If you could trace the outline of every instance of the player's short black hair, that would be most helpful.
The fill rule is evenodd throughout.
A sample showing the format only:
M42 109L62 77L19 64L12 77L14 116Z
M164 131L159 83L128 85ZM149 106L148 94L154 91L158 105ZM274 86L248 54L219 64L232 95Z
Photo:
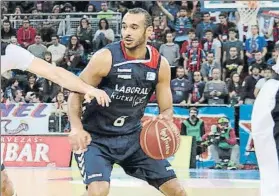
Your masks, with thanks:
M146 28L152 26L153 26L152 18L150 14L145 10L141 8L132 8L134 9L130 9L129 8L128 13L133 14L143 14L145 17L145 26Z

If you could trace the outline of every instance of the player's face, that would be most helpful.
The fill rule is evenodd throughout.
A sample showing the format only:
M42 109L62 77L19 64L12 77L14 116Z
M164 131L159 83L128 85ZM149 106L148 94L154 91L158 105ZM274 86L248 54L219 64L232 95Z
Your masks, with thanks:
M184 69L177 69L176 73L178 78L183 78L185 74L185 73Z
M121 33L122 35L125 48L132 50L136 49L138 47L146 44L148 38L151 37L153 30L152 26L151 26L147 28L145 26L145 16L142 14L134 14L127 13L124 17L122 22L122 26Z

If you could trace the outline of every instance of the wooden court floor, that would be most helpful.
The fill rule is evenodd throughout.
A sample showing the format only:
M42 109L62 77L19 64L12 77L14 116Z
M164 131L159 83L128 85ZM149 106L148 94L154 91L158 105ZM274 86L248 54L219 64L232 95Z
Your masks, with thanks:
M38 168L7 168L8 173L15 186L19 196L82 196L85 190L80 177L79 177L77 172L70 169ZM184 171L189 178L180 178L189 196L259 196L259 181L252 175L247 172L237 175L233 173L227 175L225 171L219 175L222 179L218 179L218 173L213 175L208 172L207 175L205 170L201 176L194 171ZM127 176L121 171L114 171L112 175L111 188L109 196L162 196L162 194L142 181Z

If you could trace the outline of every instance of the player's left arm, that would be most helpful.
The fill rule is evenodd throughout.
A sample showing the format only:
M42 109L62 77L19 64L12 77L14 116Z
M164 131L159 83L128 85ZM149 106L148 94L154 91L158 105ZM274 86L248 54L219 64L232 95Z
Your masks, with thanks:
M168 120L172 120L173 116L172 94L171 91L170 85L171 79L171 75L170 66L167 60L162 56L158 77L158 82L156 86L156 95L158 104L160 111L160 113L159 118Z

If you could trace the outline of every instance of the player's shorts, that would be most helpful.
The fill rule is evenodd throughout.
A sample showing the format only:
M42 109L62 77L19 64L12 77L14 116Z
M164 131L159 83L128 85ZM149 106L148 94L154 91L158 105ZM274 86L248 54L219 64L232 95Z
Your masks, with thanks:
M86 152L79 154L75 154L75 158L78 164L84 183L88 185L95 181L105 181L110 182L110 178L113 167L113 164L117 163L121 166L128 175L147 181L151 185L158 189L161 185L170 180L176 178L176 175L170 164L167 160L155 160L147 156L142 150L140 146L139 136L139 132L127 135L121 136L103 136L94 134L91 134L92 140L91 144L88 146L88 150Z

